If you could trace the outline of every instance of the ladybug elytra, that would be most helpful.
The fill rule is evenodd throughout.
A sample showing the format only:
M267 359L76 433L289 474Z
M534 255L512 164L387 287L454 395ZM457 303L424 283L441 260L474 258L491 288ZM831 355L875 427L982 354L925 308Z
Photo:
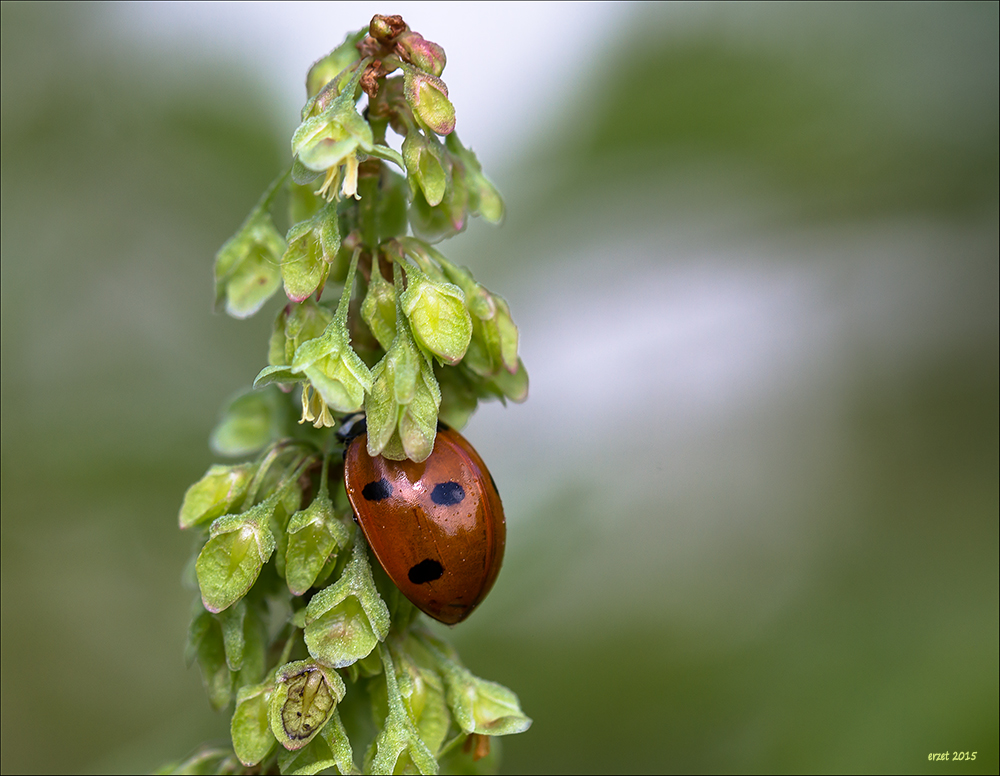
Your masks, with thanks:
M346 491L367 542L390 579L415 606L433 618L450 625L463 621L488 594L500 570L505 546L505 520L499 493L484 463L472 446L456 431L440 423L431 455L420 464L409 460L396 461L369 455L363 421L359 421L349 434L343 462Z

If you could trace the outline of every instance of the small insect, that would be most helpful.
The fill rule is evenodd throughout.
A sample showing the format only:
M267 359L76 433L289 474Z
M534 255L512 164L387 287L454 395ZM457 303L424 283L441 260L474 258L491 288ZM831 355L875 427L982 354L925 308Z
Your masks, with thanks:
M433 452L423 463L391 460L368 454L364 420L356 422L347 435L344 469L346 491L370 548L391 580L417 608L437 620L450 625L463 621L489 593L499 572L504 553L506 526L500 496L489 472L474 448L457 432L439 422Z

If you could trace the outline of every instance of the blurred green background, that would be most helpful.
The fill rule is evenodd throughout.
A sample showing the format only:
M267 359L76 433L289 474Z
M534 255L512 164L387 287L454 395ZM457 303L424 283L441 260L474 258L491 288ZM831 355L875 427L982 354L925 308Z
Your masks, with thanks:
M998 772L998 696L998 4L994 4L547 6L535 46L502 62L533 113L496 104L494 92L456 92L456 37L498 46L488 24L469 29L480 8L452 5L447 31L420 25L420 3L401 10L414 27L447 49L455 105L496 129L484 146L463 130L508 199L508 221L499 232L478 223L443 249L511 302L533 388L525 406L485 406L466 429L504 493L510 535L504 573L476 616L449 634L474 672L517 690L534 728L504 742L504 772ZM223 401L249 384L264 361L269 314L242 323L211 314L211 259L285 160L301 81L274 87L237 55L243 6L223 6L216 33L154 47L119 22L125 5L2 4L2 746L3 772L146 772L228 732L228 720L210 712L197 672L181 660L192 594L179 584L191 541L175 527L182 492L214 461L205 441ZM342 5L328 24L327 50L371 17L369 5ZM560 16L595 20L590 35L560 36ZM928 752L978 752L976 762L927 762ZM508 6L501 12L537 29L534 5Z

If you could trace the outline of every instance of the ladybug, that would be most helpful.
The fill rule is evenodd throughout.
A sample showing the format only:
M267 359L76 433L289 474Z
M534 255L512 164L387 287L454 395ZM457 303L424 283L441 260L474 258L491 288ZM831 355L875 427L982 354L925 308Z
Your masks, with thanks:
M344 474L346 491L367 542L390 579L417 608L438 621L452 626L465 619L488 594L499 572L504 553L506 530L502 503L494 481L476 450L457 432L439 421L433 451L424 462L390 460L368 454L365 420L359 420L345 435Z

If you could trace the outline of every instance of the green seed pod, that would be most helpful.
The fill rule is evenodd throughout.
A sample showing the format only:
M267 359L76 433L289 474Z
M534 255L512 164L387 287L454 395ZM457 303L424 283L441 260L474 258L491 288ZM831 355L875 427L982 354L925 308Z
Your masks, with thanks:
M261 569L275 548L276 542L268 526L269 519L277 503L277 498L272 498L241 514L226 515L215 520L212 525L210 537L201 551L196 562L196 571L204 606L209 612L220 612L242 598L257 579Z
M337 550L346 548L351 540L351 532L336 514L327 490L326 462L324 462L320 491L307 509L294 513L287 526L287 546L285 550L285 580L292 595L302 595L315 583L324 566L334 558Z
M374 143L371 127L357 111L355 103L355 93L363 68L360 67L339 96L330 103L329 107L318 114L305 119L296 130L291 141L291 152L308 170L323 171L337 167L354 156L358 150L366 152L371 151Z
M402 154L406 167L408 180L412 191L420 190L430 207L435 207L441 203L446 193L450 177L443 158L444 150L436 139L428 138L415 130L407 133L402 145Z
M395 39L395 49L402 59L429 74L440 77L446 65L446 55L444 49L437 44L427 40L422 35L408 29Z
M387 637L390 621L389 612L375 587L363 542L356 542L351 559L338 581L315 595L307 605L305 619L305 641L311 656L325 665L336 668L345 667L370 654L378 642Z
M421 640L435 658L447 688L447 702L460 729L467 733L494 736L522 733L530 727L532 720L523 714L516 694L502 685L475 677L461 664L453 650L427 634L422 634Z
M347 325L347 317L357 261L357 250L349 270L344 289L336 314L321 336L307 341L298 347L292 360L290 371L305 376L330 409L340 412L356 412L363 405L366 393L372 388L372 374L351 346Z
M280 284L279 261L286 248L285 241L275 228L269 215L264 210L255 210L236 234L226 242L216 255L215 263L216 309L224 309L233 318L246 318L254 314L274 293Z
M236 705L230 727L234 751L244 766L251 767L261 762L269 753L276 743L276 739L270 727L269 712L270 699L274 689L273 681L241 688L237 694Z
M286 294L292 302L301 302L322 288L330 271L330 265L335 260L341 241L336 204L330 202L311 219L293 225L286 236L287 248L281 260L281 271Z
M228 513L244 498L247 486L257 468L251 464L246 463L231 466L215 465L211 466L204 476L186 491L179 516L180 528L185 529L209 521Z
M274 688L269 701L269 718L272 733L285 749L296 750L305 747L320 731L333 715L336 706L344 697L346 689L342 679L334 670L310 660L304 660L285 664L276 671Z
M407 287L401 297L402 308L409 321L414 338L424 349L449 364L458 363L465 354L472 336L472 321L465 304L465 296L459 287L450 283L434 281L415 267L406 267Z

